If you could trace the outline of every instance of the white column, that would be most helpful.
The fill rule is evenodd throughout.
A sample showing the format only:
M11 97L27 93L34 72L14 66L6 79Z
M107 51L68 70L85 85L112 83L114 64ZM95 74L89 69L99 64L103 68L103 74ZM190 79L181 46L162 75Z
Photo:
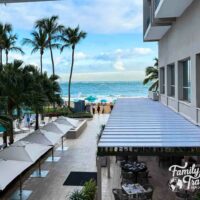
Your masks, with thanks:
M97 157L97 200L102 200L102 184L101 169L101 157Z

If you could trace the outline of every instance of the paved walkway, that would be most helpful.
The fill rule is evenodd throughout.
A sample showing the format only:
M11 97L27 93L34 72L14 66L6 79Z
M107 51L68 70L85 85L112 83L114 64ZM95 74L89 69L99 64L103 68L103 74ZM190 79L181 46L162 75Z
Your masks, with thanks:
M42 166L42 169L48 169L50 174L45 178L30 178L26 181L24 185L24 189L28 189L33 190L29 200L63 200L68 199L65 197L79 187L63 186L64 181L66 180L68 176L71 171L81 171L96 172L96 157L97 135L100 130L101 125L107 122L108 115L96 115L92 120L88 121L88 125L82 134L78 139L70 140L66 140L65 145L69 147L68 151L62 152L56 152L54 156L62 156L58 163L49 163L45 162Z

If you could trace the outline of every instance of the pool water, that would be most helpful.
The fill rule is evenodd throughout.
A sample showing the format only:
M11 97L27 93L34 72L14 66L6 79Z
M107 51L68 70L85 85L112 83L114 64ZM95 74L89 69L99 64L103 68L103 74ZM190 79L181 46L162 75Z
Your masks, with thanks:
M4 132L5 130L5 129L1 124L0 126L0 132Z

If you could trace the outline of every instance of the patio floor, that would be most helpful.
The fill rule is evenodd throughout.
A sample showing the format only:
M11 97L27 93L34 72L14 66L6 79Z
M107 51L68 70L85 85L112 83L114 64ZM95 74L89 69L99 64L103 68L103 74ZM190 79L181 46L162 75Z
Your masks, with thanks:
M78 139L70 140L66 140L64 145L68 147L68 150L64 152L55 151L55 156L60 156L61 158L57 163L45 162L42 166L42 170L49 170L49 174L44 178L29 178L23 185L23 189L32 190L32 193L29 200L67 200L66 196L68 195L76 189L81 187L67 186L63 186L64 181L66 180L68 176L71 171L97 172L96 166L97 136L100 130L100 126L106 123L109 115L105 114L99 116L95 115L93 119L88 121L88 125L82 134ZM153 199L158 200L172 200L175 198L171 194L167 187L168 175L167 169L159 168L157 162L154 157L142 157L141 160L146 161L152 177L149 182L156 188ZM111 179L107 179L107 169L102 167L103 194L103 200L114 200L112 193L112 188L120 188L120 182L119 163L118 166L115 162L115 157L111 157ZM9 198L5 197L5 198L1 200L6 200Z

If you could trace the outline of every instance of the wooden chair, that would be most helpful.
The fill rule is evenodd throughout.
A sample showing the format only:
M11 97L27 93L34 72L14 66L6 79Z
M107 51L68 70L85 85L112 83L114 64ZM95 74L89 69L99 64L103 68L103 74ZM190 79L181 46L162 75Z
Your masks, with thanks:
M142 187L146 190L143 194L143 199L141 200L152 200L153 196L154 189L153 186L149 185L145 185Z
M141 185L148 184L148 178L149 172L147 171L143 172L138 172L137 175L137 182L141 184Z
M124 191L121 189L114 189L112 190L115 200L129 200L128 195L122 192Z

